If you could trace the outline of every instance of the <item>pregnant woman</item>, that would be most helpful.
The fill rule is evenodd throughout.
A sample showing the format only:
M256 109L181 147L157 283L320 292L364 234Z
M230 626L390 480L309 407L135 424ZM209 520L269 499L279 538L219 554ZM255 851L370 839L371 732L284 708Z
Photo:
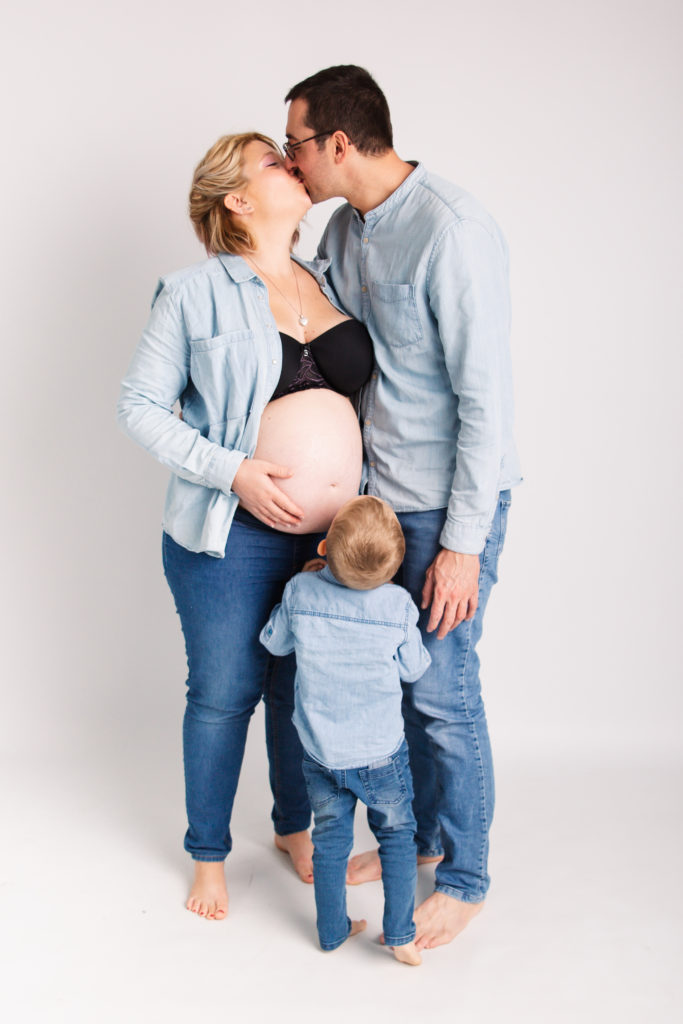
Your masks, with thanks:
M288 580L314 554L318 541L339 507L358 492L361 473L361 435L351 400L372 370L372 348L366 329L339 310L328 298L321 265L291 257L298 223L311 205L306 189L287 170L275 142L256 132L220 138L196 168L190 195L190 217L210 259L160 280L149 320L122 386L117 415L123 430L172 470L163 520L163 563L184 633L189 673L183 736L188 826L184 846L195 861L195 878L186 907L209 920L225 918L228 902L223 863L231 848L230 820L250 718L261 697L266 706L266 733L276 846L289 854L302 880L312 882L309 806L301 769L302 751L292 722L294 657L272 658L259 643L258 634Z

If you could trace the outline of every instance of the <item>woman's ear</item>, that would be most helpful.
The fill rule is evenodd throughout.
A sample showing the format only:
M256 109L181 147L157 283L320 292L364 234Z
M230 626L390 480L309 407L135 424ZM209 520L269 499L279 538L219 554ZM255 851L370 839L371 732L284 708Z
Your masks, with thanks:
M322 557L326 557L327 548L327 544L326 539L322 539L319 543L316 550L318 554Z
M223 202L227 210L232 213L238 215L244 215L252 212L253 208L247 200L240 198L236 193L230 193L225 195Z

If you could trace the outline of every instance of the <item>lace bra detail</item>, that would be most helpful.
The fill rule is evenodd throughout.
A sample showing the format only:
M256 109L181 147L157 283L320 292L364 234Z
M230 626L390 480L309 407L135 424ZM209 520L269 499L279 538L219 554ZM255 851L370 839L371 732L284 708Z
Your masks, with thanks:
M280 331L282 346L282 369L280 379L271 400L299 391L316 388L327 388L349 397L359 390L369 377L373 366L372 342L365 326L357 320L352 319L341 322L304 345Z

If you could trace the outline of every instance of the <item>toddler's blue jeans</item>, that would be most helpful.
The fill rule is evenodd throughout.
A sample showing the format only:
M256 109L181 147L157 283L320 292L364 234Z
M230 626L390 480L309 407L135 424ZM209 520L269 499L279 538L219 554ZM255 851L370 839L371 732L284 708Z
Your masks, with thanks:
M346 869L353 842L353 826L356 803L360 799L367 807L368 823L379 844L385 900L383 926L386 945L403 945L415 939L415 927L413 919L417 866L415 838L415 820L412 808L413 793L407 745L405 739L396 754L365 767L344 770L326 768L305 753L303 761L303 771L315 820L313 833L314 853L314 882L319 940L323 950L334 950L348 937L351 925L346 908Z

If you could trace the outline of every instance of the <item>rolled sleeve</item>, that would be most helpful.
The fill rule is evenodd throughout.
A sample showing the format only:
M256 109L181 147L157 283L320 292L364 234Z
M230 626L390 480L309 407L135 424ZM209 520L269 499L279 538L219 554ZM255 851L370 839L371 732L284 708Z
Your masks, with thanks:
M445 524L439 541L444 548L464 553L479 554L482 550L493 519L500 482L504 448L504 413L506 394L512 385L509 352L510 309L507 252L502 238L496 238L481 224L474 220L463 219L455 222L444 231L434 247L428 273L428 294L430 306L437 321L450 383L458 400L459 427L456 442L456 464Z
M171 290L159 282L150 317L122 384L117 410L117 418L121 429L177 475L191 482L229 493L236 470L247 455L242 451L226 449L208 439L173 413L174 405L187 386L190 368L190 347L182 315L175 302Z
M417 608L410 598L406 607L406 614L405 639L396 651L396 659L401 680L408 683L417 681L424 673L431 663L431 658L423 643L417 624L419 613Z

